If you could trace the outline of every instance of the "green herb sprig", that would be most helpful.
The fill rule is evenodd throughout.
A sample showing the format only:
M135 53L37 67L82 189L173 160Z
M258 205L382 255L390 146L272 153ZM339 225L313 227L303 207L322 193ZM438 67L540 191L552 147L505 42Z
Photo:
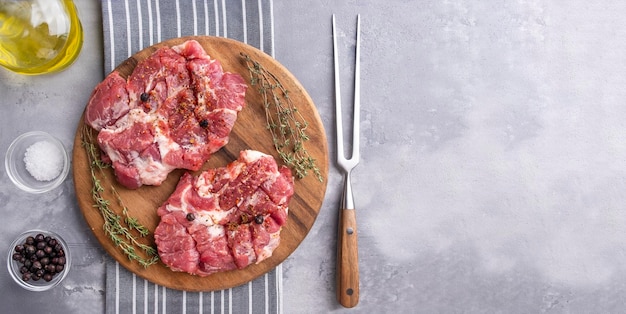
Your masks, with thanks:
M304 146L304 143L310 139L307 133L308 123L296 107L289 96L289 92L281 83L277 77L266 69L258 62L254 60L248 55L244 53L239 53L246 63L250 76L250 84L256 87L263 100L263 105L266 117L266 127L270 132L272 136L273 144L283 162L293 170L297 178L303 179L311 170L319 181L323 183L323 178L317 165Z
M95 145L92 133L89 127L85 126L82 131L81 135L82 145L85 148L89 161L92 184L91 196L94 202L93 207L98 209L104 220L103 230L116 246L120 248L125 255L131 260L135 260L142 266L147 267L156 263L159 259L157 250L153 247L142 243L132 230L137 231L140 237L145 237L149 235L149 230L139 223L137 219L129 215L128 209L124 204L120 195L112 185L110 191L117 201L117 206L122 207L122 215L118 214L113 210L111 202L104 196L105 190L98 175L105 177L104 169L109 168L109 164L103 162L99 156L99 151ZM139 254L142 250L147 257Z

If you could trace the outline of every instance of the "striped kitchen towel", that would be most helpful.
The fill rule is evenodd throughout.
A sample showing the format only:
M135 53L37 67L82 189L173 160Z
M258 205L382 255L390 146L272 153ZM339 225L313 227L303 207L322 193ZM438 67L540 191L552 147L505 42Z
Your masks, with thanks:
M102 9L104 44L104 70L107 74L131 55L144 48L170 38L192 35L208 35L232 38L256 47L274 56L273 27L273 4L271 0L102 0ZM190 292L174 290L151 283L126 270L110 257L106 260L106 313L282 313L282 270L281 266L247 284L222 291L204 292Z

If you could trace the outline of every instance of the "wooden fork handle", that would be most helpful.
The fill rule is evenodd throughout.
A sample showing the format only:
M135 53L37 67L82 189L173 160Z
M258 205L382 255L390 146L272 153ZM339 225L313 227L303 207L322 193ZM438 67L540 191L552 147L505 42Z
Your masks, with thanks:
M359 277L358 254L358 245L355 209L341 209L340 211L337 250L337 296L339 303L345 307L350 308L356 306L359 300Z

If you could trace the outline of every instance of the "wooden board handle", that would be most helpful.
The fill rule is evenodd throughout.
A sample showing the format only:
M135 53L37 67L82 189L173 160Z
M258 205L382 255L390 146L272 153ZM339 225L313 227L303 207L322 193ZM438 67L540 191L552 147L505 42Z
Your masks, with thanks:
M355 209L341 209L340 211L337 250L337 296L339 303L345 307L350 308L356 306L359 300L359 277L358 254L358 245Z

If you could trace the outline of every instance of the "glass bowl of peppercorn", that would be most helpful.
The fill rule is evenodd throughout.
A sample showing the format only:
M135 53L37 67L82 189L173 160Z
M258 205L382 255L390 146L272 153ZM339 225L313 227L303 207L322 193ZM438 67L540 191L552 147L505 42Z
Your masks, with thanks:
M13 242L9 248L9 253L7 259L7 265L9 272L16 283L27 290L34 291L43 291L48 290L58 285L68 274L71 264L70 252L67 243L57 234L51 231L35 230L30 230L19 235Z

